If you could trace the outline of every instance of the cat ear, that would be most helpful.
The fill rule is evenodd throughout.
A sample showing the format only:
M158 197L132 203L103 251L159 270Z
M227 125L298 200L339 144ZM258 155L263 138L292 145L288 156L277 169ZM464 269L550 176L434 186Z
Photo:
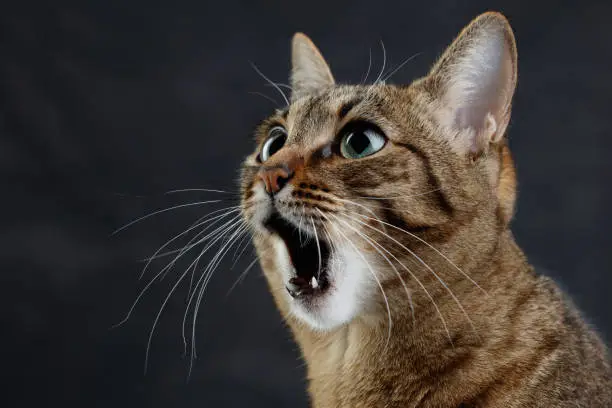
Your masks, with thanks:
M304 96L316 93L326 88L333 86L335 82L330 70L321 53L310 39L302 33L296 33L293 38L292 43L292 62L291 85L292 89L291 100L294 101Z
M451 142L459 152L476 155L485 150L489 144L501 141L510 119L511 103L517 80L517 56L514 36L511 28L505 17L498 13L488 12L477 17L463 30L435 64L425 81L429 86L435 100L435 114L441 125L446 129Z

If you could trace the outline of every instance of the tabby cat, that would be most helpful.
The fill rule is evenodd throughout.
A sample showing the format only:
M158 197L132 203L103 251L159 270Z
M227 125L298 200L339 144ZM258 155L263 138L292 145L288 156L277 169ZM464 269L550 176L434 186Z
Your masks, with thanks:
M291 99L289 106L266 119L256 131L257 150L246 159L242 171L242 215L250 226L261 265L275 301L292 331L307 363L310 396L314 407L612 407L612 377L606 347L552 280L536 274L515 242L509 227L515 203L516 177L506 135L517 77L517 57L514 36L506 19L499 13L485 13L471 22L441 56L428 75L407 86L393 86L377 80L373 85L337 85L320 52L304 34L295 34L292 45Z

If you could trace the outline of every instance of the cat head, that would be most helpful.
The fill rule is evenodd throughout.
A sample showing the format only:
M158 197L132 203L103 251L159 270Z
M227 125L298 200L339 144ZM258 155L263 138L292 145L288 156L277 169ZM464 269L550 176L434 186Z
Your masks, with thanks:
M433 248L445 248L445 258L459 265L463 256L483 250L507 225L512 215L515 198L515 179L513 165L505 138L517 76L517 60L514 36L506 19L498 13L485 13L471 22L448 48L426 76L406 86L398 86L377 82L371 85L338 85L320 52L305 35L298 33L293 37L290 105L267 118L256 130L256 149L244 162L242 172L242 214L251 227L261 264L278 305L285 314L320 330L332 329L389 302L380 289L401 281L408 291L418 291L418 273L408 269L423 269L418 260Z

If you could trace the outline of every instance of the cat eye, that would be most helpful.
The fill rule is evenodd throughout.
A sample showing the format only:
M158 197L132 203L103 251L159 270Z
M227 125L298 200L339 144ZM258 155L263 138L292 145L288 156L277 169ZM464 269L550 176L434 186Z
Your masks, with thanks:
M287 136L285 129L280 126L276 126L269 131L268 138L265 142L260 153L260 158L261 162L265 162L274 154L284 146Z
M385 136L372 127L364 126L358 126L345 133L340 142L340 152L345 158L354 159L362 158L373 154L381 150L384 146L386 142Z

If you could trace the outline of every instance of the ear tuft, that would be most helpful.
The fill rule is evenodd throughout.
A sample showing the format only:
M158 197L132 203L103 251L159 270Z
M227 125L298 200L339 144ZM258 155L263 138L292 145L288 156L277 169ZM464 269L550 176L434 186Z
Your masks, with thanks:
M451 141L459 151L472 154L479 154L491 143L498 143L504 135L510 117L511 103L517 79L517 59L515 42L511 27L505 17L498 13L490 12L481 15L471 22L459 35L434 66L426 80L430 84L433 95L437 102L436 115L442 125L450 131Z
M291 100L294 101L304 96L317 93L326 88L333 86L335 82L328 65L320 52L311 40L304 33L296 33L293 38L292 43L292 64L291 83L292 91Z

